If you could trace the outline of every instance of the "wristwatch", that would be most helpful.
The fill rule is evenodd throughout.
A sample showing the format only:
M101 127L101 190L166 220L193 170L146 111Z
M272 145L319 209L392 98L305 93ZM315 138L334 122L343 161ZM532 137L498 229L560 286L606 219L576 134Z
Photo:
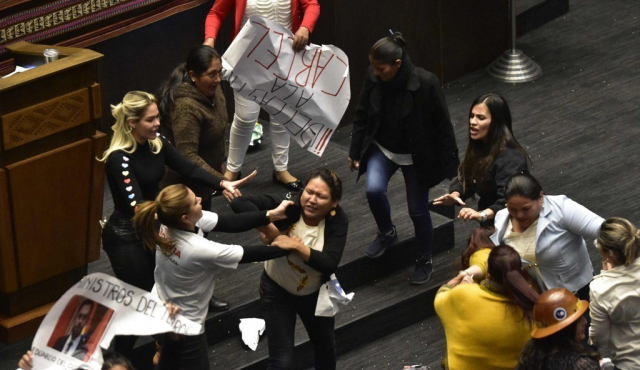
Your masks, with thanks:
M482 216L480 217L482 217L481 222L485 222L487 219L487 213L484 211L482 211L478 213Z
M269 211L267 211L265 216L268 222L271 223L270 215Z

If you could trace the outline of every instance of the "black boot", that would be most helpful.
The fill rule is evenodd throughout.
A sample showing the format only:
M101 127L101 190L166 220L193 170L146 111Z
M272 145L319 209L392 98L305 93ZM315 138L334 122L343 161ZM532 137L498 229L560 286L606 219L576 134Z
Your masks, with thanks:
M209 309L212 311L216 311L220 312L223 311L227 311L229 308L229 303L218 299L214 296L213 295L209 303Z

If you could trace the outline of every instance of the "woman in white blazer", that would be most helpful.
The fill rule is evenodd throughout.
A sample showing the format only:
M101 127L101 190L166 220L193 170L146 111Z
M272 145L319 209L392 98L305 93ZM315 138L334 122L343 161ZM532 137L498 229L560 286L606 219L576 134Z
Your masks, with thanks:
M496 245L507 244L515 248L523 259L529 262L523 264L531 275L539 278L541 290L561 287L576 293L580 299L589 299L589 283L593 278L593 269L584 238L595 239L604 219L564 195L549 196L544 195L540 183L529 173L522 173L511 176L504 187L508 207L496 213L495 222L496 231L490 238Z

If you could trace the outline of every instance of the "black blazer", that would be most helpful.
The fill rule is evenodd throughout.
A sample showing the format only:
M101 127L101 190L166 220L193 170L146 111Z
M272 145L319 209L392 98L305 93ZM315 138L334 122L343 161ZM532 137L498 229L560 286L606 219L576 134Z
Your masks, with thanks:
M338 205L335 216L328 215L325 219L324 244L323 251L311 250L310 258L307 264L328 277L337 270L342 255L346 244L346 240L348 229L348 218L345 212ZM231 207L235 213L240 213L261 210L269 210L277 207L283 200L288 199L286 194L272 194L268 195L256 195L239 197L234 199L231 203ZM274 223L279 230L284 230L299 220L302 212L300 201L300 193L289 195L294 204L286 208L287 218Z
M528 165L525 153L518 149L504 149L496 158L491 166L490 172L484 179L474 179L467 183L464 190L461 181L454 181L450 186L449 192L457 191L461 194L461 198L465 200L477 193L480 197L478 204L478 210L491 209L496 213L500 210L506 207L505 188L505 184L509 177L515 174L523 172L528 172Z
M415 66L411 73L402 97L400 128L406 131L406 137L410 138L407 144L413 158L413 163L416 168L419 182L422 187L430 188L436 185L446 178L452 178L456 176L459 162L457 145L446 102L437 77L432 73ZM374 138L381 122L381 89L370 65L367 72L359 99L352 128L352 139L349 155L352 160L360 161L359 177L366 172L367 159L366 153Z

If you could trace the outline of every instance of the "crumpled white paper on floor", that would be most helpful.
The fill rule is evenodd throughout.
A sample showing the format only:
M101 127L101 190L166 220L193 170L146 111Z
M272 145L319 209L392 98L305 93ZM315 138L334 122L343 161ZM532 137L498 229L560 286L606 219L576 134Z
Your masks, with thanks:
M264 332L266 326L264 319L252 318L248 318L246 319L240 319L240 323L239 328L242 334L242 339L245 344L251 349L255 351L257 347L260 335Z

